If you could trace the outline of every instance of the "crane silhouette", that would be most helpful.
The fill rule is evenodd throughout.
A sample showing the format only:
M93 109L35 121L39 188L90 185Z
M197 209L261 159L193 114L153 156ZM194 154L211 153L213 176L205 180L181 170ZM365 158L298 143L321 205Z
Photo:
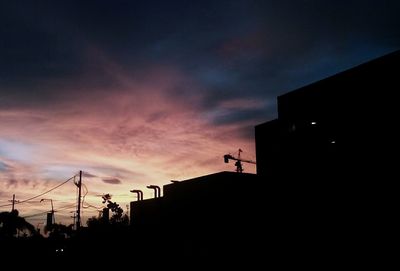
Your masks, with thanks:
M256 164L256 162L251 160L243 159L240 156L241 152L244 152L240 149L239 148L237 157L233 156L234 155L228 154L224 155L224 161L225 163L229 163L229 160L235 160L236 172L241 173L243 172L243 168L242 163L243 162L254 164Z

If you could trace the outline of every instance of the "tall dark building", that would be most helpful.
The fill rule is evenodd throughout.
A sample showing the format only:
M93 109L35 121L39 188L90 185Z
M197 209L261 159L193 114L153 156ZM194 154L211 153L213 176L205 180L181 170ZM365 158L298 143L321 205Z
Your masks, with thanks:
M260 176L269 177L290 178L315 180L342 179L346 176L352 178L352 182L361 181L365 176L369 176L377 167L382 168L386 166L380 162L386 157L385 153L394 147L389 137L394 131L397 113L396 97L400 84L400 50L353 68L278 97L278 118L269 122L258 125L255 129L256 138L257 172Z
M398 114L397 93L400 88L400 50L384 56L278 97L278 118L255 127L256 142L257 174L276 192L272 195L273 201L282 203L276 206L275 219L281 217L286 230L292 233L289 244L293 245L301 243L304 249L300 253L328 256L329 261L340 262L344 260L353 261L369 261L379 253L376 248L382 246L382 235L385 231L382 226L390 215L386 209L391 205L390 186L391 181L397 174L393 158L397 153L397 122ZM307 261L312 262L314 258L310 257Z

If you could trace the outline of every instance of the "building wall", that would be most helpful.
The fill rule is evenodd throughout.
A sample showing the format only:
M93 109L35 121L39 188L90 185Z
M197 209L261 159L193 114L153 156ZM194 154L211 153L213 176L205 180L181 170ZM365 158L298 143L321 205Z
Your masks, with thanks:
M386 157L382 150L384 145L387 150L391 149L391 142L387 137L393 133L393 123L397 122L396 118L398 106L391 104L395 100L396 91L400 90L400 50L390 54L278 97L278 119L256 126L255 130L256 134L257 173L261 175L267 177L278 172L279 177L288 180L295 178L316 180L317 179L332 179L347 175L355 181L360 181L368 176L367 171L375 168L379 163L379 159Z

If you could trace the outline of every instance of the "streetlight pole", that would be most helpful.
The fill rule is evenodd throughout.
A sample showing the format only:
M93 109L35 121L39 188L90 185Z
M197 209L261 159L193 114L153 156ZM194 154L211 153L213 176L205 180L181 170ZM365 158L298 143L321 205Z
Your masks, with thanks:
M51 206L52 220L54 224L55 222L54 210L53 203L52 199L41 199L40 202L46 201L46 200L51 202Z
M55 223L55 219L54 210L53 203L52 199L50 199L51 203L52 213L53 223Z

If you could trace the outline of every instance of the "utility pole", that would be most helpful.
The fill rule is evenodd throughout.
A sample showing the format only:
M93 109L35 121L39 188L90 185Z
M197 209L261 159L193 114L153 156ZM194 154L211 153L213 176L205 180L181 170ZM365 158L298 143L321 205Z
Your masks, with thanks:
M70 217L73 218L73 225L76 226L76 212L75 211L71 211L72 214L73 212L73 216Z
M12 213L14 211L15 201L15 194L13 194L12 205Z
M79 181L77 185L78 187L78 194L77 211L76 229L78 231L80 230L81 222L80 209L81 211L81 195L82 177L82 171L80 171L79 176Z
M15 203L20 201L16 200L15 199L15 194L13 194L13 199L8 201L11 202L12 202L12 208L11 212L13 212L15 209Z

